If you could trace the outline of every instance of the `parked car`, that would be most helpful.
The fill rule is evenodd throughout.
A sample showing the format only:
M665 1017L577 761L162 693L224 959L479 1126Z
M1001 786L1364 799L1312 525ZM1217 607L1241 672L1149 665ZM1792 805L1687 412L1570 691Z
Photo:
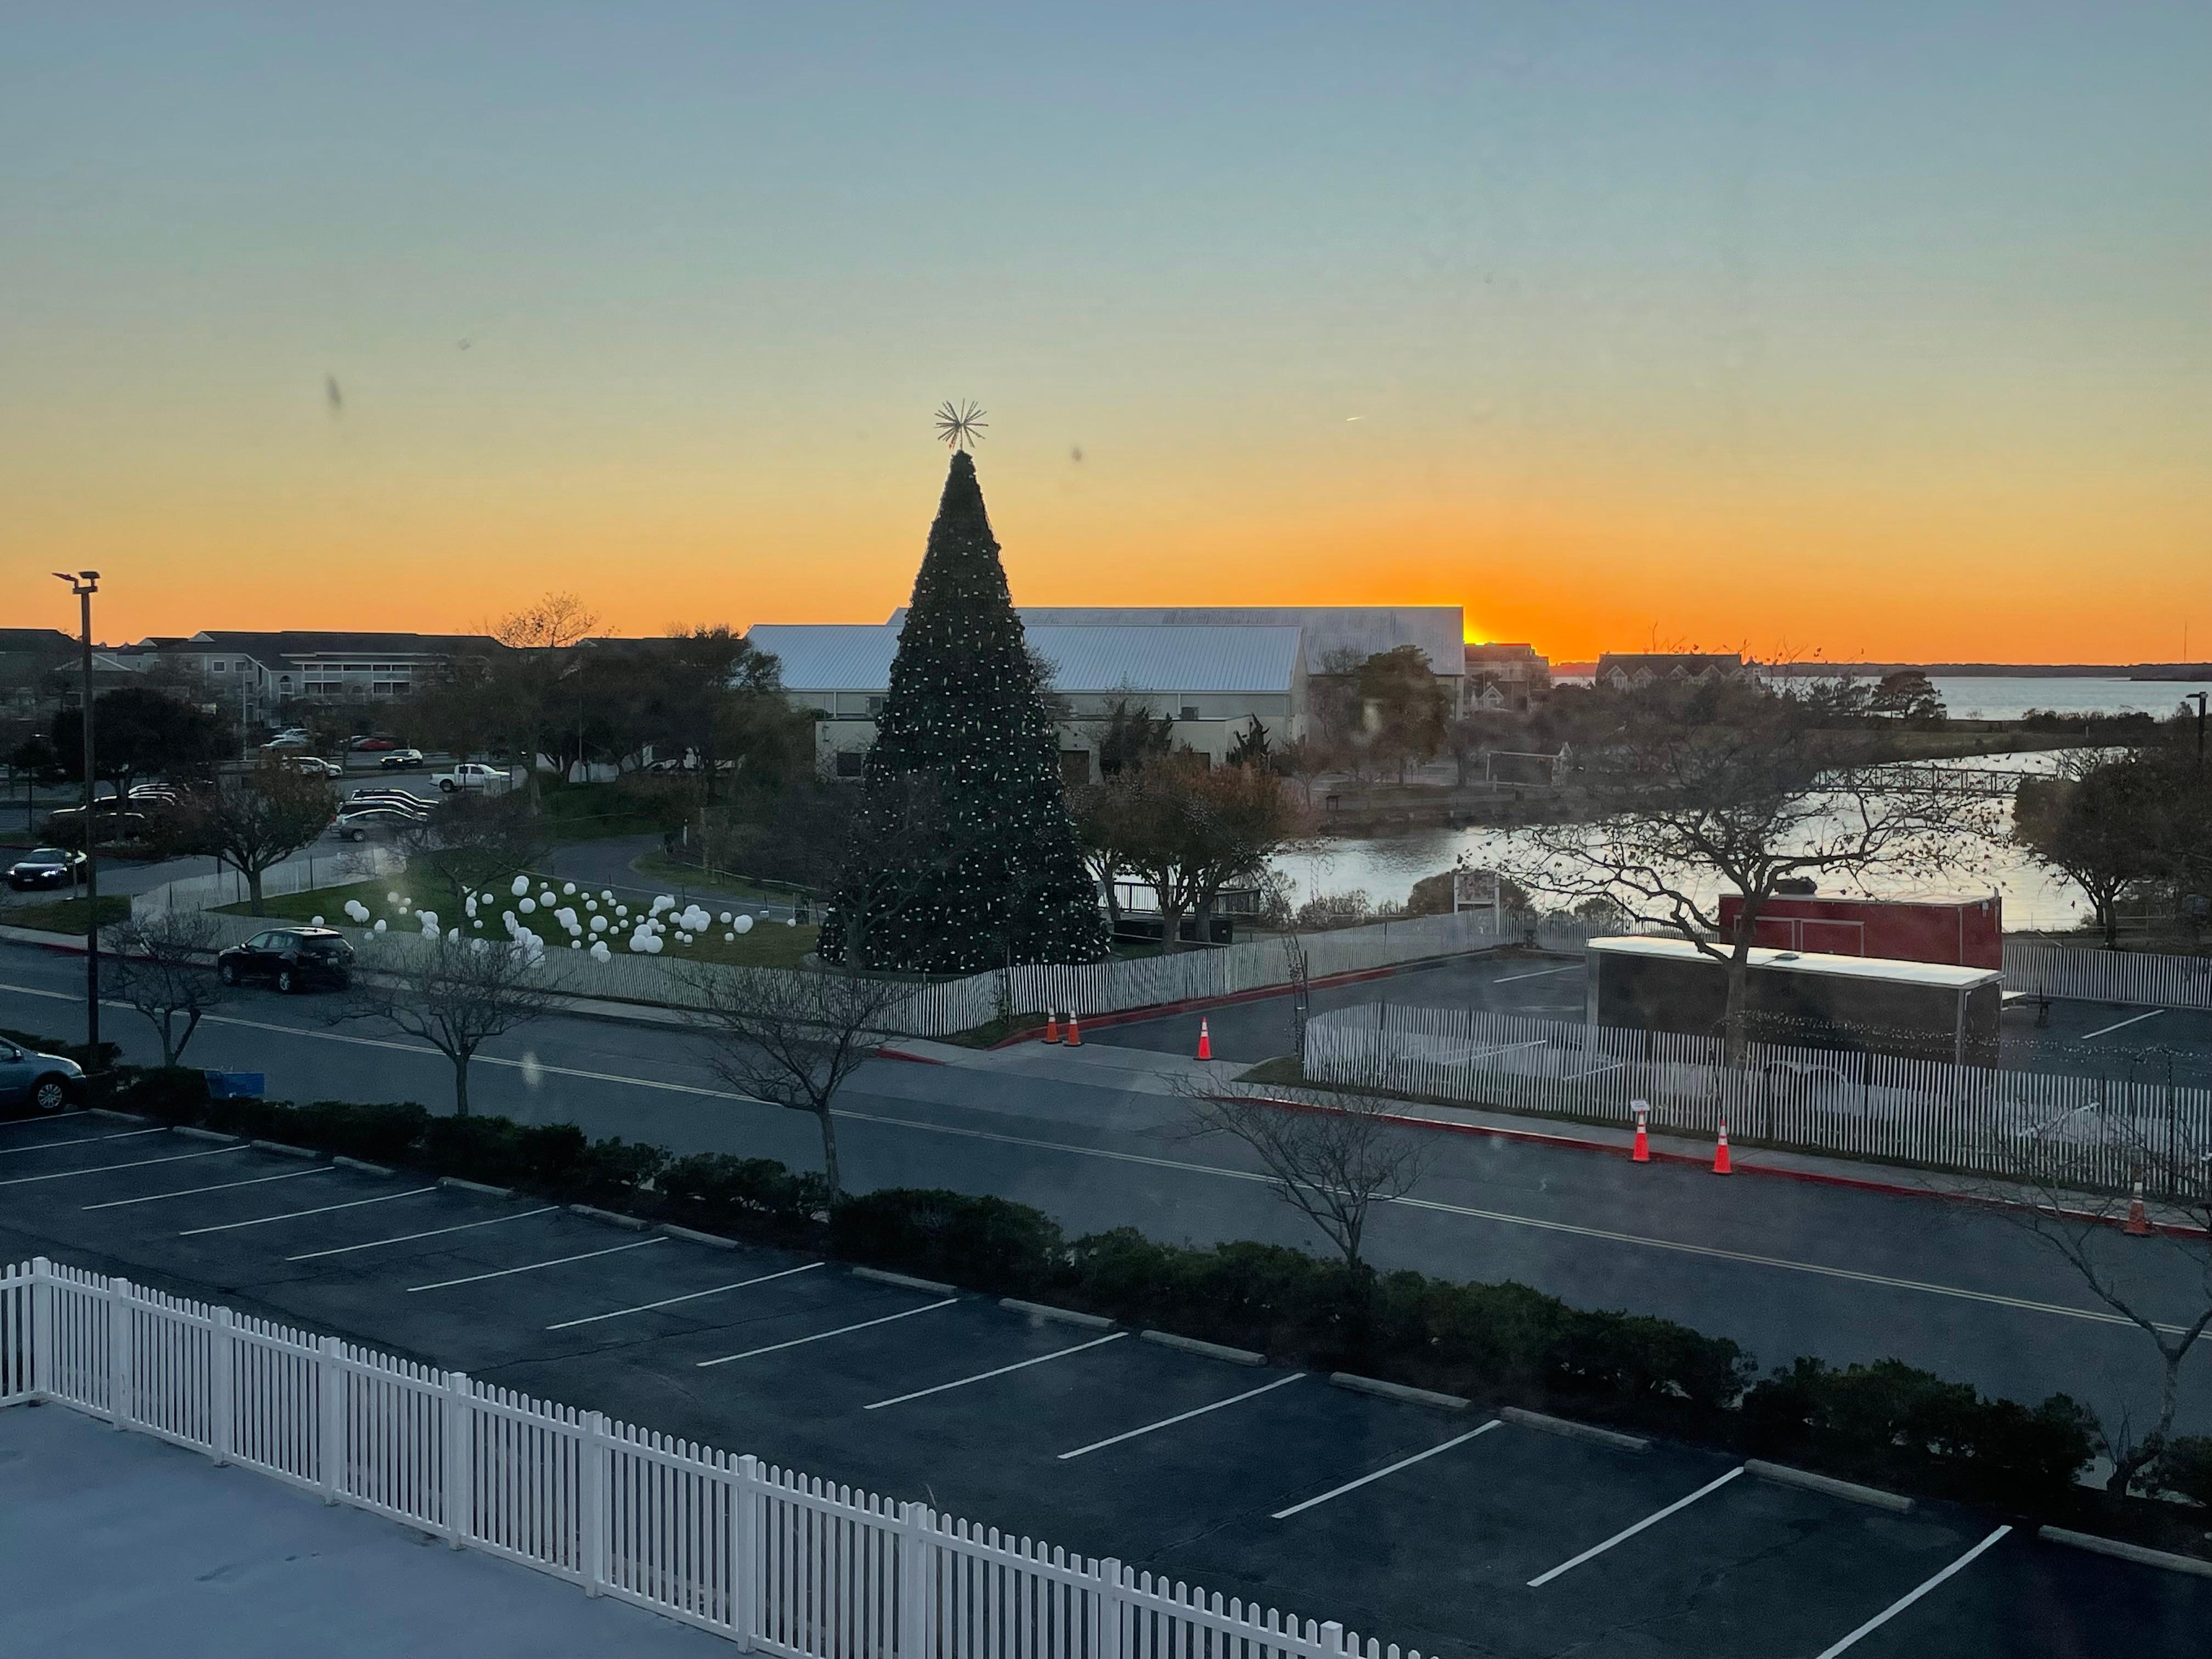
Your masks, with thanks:
M11 865L7 874L9 885L19 891L41 888L73 887L86 878L87 855L80 850L48 847L33 849Z
M411 748L400 748L382 756L379 763L381 769L394 770L418 768L424 764L424 757L421 750Z
M310 734L302 729L292 728L276 734L261 746L264 751L305 750L313 748L313 739Z
M432 780L442 792L451 793L464 790L477 790L491 793L504 791L511 785L511 779L505 768L477 763L463 763L455 765L450 772L438 775Z
M327 927L301 927L267 930L216 955L217 976L228 986L254 979L271 981L278 991L289 994L321 984L343 990L349 984L355 952L342 933Z
M143 805L174 805L181 799L180 792L173 786L167 784L142 784L132 787L126 798L130 802Z
M350 803L337 814L331 832L340 839L356 842L363 842L374 830L395 830L424 822L427 815L422 811L396 803L372 802L362 804Z
M347 746L351 750L367 752L380 752L396 750L398 746L394 739L378 736L365 736L353 738Z
M0 1105L28 1105L40 1113L56 1113L74 1102L82 1103L85 1077L81 1066L64 1057L27 1049L0 1038Z
M421 796L402 788L362 788L353 791L349 795L343 810L352 810L370 805L387 805L401 806L427 816L443 803L439 798Z
M317 756L295 754L284 756L285 762L305 775L326 778L343 776L343 769L340 764Z

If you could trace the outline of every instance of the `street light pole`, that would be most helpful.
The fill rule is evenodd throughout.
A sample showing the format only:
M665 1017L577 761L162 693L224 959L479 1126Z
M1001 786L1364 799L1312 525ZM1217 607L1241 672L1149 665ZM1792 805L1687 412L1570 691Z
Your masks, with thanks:
M2182 701L2185 704L2192 696L2197 704L2197 752L2198 766L2202 768L2205 757L2207 708L2208 693L2200 690L2195 693L2185 693Z
M92 597L98 590L98 572L87 570L75 574L52 573L69 584L81 603L82 662L82 738L83 755L83 807L86 863L86 979L87 1073L97 1072L100 1026L97 850L94 734Z

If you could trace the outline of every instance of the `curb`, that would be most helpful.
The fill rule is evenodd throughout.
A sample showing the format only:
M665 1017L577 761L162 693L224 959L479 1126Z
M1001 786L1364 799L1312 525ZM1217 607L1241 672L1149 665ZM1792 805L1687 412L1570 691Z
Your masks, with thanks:
M1329 1374L1328 1382L1339 1387L1382 1397L1448 1410L1465 1410L1471 1402L1465 1398L1348 1373L1337 1372Z
M929 1066L945 1066L951 1062L937 1057L909 1054L882 1045L874 1050L872 1057L878 1060L893 1060Z
M1292 987L1279 984L1244 991L1081 1017L1085 1024L1102 1028L1170 1017L1175 1014L1239 1005L1291 994ZM1309 990L1320 990L1430 969L1442 963L1472 956L1488 955L1498 946L1474 950L1449 951L1368 969L1349 971L1310 981ZM1007 1036L989 1047L992 1051L1042 1039L1044 1027L1042 1024Z
M1161 1330L1147 1329L1139 1332L1140 1340L1199 1356L1247 1366L1258 1366L1266 1364L1266 1357L1260 1352L1205 1341Z
M1632 1452L1641 1453L1649 1451L1652 1443L1647 1438L1532 1412L1513 1407L1501 1407L1497 1414L1507 1421L1536 1431L1587 1440Z
M124 1112L112 1109L95 1107L87 1107L80 1109L87 1113L125 1121L138 1123L152 1121L143 1115Z
M1888 1196L1962 1204L1998 1210L2023 1211L2033 1206L1968 1192L1950 1192L1873 1178L1768 1166L1738 1157L1733 1166L1735 1175L1762 1176ZM1589 1138L1497 1125L1457 1122L1397 1112L1378 1113L1376 1120L1407 1127L1525 1143L1561 1150L1593 1152L1626 1159L1631 1156L1632 1146ZM1650 1163L1709 1170L1711 1154L1680 1152L1651 1146ZM1328 1112L1343 1109L1326 1103L1255 1095L1234 1097L1293 1111ZM2207 1231L2181 1224L2153 1221L2152 1231L2160 1237L2199 1238L2209 1237ZM2093 1223L2117 1230L2124 1226L2124 1217L2070 1210L2060 1212L2064 1219Z
M253 1148L277 1155L312 1161L319 1161L321 1154L314 1151L270 1140L256 1139L250 1143Z
M960 1294L957 1286L866 1267L854 1267L850 1271L854 1276L869 1280L947 1297Z
M172 1132L179 1135L198 1139L235 1145L242 1139L238 1136L209 1130L194 1126L173 1126Z
M333 1155L331 1161L336 1165L380 1176L390 1176L395 1172L388 1167L342 1155Z
M1911 1512L1916 1506L1915 1499L1844 1480L1757 1460L1747 1460L1743 1467L1750 1474L1775 1483L1796 1486L1848 1501L1903 1514Z
M510 1198L514 1196L513 1189L477 1182L457 1177L443 1176L438 1178L438 1184L442 1187L473 1192L494 1197Z
M2182 1555L2045 1524L2038 1528L2036 1535L2040 1540L2157 1568L2204 1577L2212 1577L2212 1560Z
M733 1250L741 1247L738 1242L673 1224L661 1223L654 1224L653 1231L666 1236L719 1249Z
M633 1231L645 1231L647 1224L641 1219L582 1204L572 1203L567 1206L571 1212L593 1219Z
M1002 1308L1042 1319L1057 1321L1094 1329L1111 1328L1115 1322L1103 1316L1061 1309L1011 1297L1003 1297L999 1304Z

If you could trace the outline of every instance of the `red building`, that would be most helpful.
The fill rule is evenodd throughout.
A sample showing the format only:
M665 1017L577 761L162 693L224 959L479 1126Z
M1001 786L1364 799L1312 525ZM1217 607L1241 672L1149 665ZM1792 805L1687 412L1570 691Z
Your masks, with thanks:
M1883 899L1808 896L1773 896L1764 902L1754 924L1753 944L1759 947L1914 961L1992 969L2002 967L2002 901L1994 895L1973 898ZM1742 905L1741 895L1725 895L1719 902L1723 935L1732 938Z

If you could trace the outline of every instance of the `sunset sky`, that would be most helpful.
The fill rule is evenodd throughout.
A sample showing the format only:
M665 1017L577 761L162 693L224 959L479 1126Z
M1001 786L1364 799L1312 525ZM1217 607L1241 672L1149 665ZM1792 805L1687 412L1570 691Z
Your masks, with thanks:
M1529 640L1560 659L1659 641L1850 659L2131 660L2212 655L2212 10L2189 3L1030 5L112 6L9 7L0 78L0 623L75 627L75 605L48 570L100 568L103 638L216 627L466 628L549 588L574 589L618 632L697 621L878 621L905 599L943 472L927 415L948 397L989 410L979 463L1018 600L1026 603L1462 603L1474 637Z

